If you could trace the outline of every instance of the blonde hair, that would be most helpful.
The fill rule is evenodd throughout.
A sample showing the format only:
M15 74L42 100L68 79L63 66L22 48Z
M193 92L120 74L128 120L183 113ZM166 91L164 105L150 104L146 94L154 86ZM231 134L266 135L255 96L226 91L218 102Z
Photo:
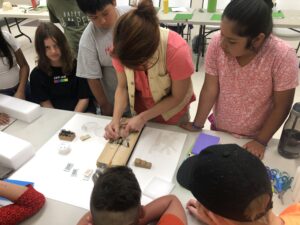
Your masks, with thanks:
M264 194L257 197L253 200L250 203L244 212L245 216L250 220L254 220L256 221L248 222L241 222L230 219L224 217L214 213L207 209L199 202L198 201L199 206L196 208L199 210L205 211L205 213L211 221L210 225L269 225L270 221L271 208L269 211L265 213L266 209L268 206L270 199L270 195L268 194ZM254 219L258 216L258 215L264 213L266 214L257 220ZM205 216L201 218L204 222L206 217ZM203 215L201 212L199 215Z
M269 220L269 212L271 211L270 209L267 213L266 211L266 207L267 208L270 201L270 195L268 194L263 194L259 196L252 200L244 212L245 216L251 220L255 220L256 225L257 224L263 224L268 225L270 221ZM253 224L254 222L240 222L241 225ZM265 213L262 217L257 220L254 219L261 214L262 214Z

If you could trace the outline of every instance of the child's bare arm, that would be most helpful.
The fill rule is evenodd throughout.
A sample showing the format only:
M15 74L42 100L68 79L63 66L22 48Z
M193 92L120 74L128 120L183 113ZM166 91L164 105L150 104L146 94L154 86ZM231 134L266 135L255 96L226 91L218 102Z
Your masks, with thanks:
M85 99L79 99L79 100L74 110L76 112L85 112L86 108L87 108L89 103L89 99L87 98L83 98Z
M218 76L214 76L207 74L205 74L205 80L200 94L198 107L196 116L194 122L197 126L203 126L207 118L210 111L215 103L219 93L219 78Z
M262 159L264 154L265 148L268 142L272 137L273 135L279 128L287 117L292 105L294 97L295 89L292 89L284 91L275 91L273 95L273 99L274 103L273 108L270 114L266 120L262 128L257 136L254 140L247 143L244 147L249 151L255 155Z
M30 69L25 57L21 49L18 49L15 53L16 60L20 68L19 75L19 85L17 90L15 94L15 97L22 99L25 99L25 93L26 85L28 81L28 78Z
M5 182L0 180L0 196L8 199L13 202L17 200L27 189L27 187L17 185Z
M49 100L45 100L47 101L40 102L40 104L42 107L49 108L54 108L54 106L53 106L51 101Z
M205 80L202 88L200 94L198 106L196 115L193 123L188 123L181 126L183 128L192 131L197 131L202 127L203 127L206 120L211 110L217 99L219 92L219 78L220 77L207 74L205 74ZM195 127L199 127L199 129L195 129Z
M143 218L140 219L139 225L143 225L147 224L152 221L159 220L160 217L165 214L171 214L176 216L186 225L187 223L185 212L181 203L177 197L173 195L168 195L160 198L156 199L144 207L145 214Z
M104 92L103 86L102 85L100 79L87 79L90 89L94 96L97 102L101 109L101 113L104 115L111 116L113 112L113 106L109 103L107 98Z

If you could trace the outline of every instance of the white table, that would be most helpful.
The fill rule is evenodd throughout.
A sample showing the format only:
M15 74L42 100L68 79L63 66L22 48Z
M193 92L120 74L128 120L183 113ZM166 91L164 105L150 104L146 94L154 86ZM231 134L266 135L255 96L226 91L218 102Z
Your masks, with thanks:
M6 128L4 132L24 139L32 143L36 151L66 123L74 114L73 112L51 109L43 109L43 115L32 123L28 124L20 121L15 122L7 128ZM60 225L75 225L79 219L87 210L53 200L47 198L47 202L44 208L36 215L21 224L26 225L47 225L51 224ZM277 152L277 148L278 140L272 140L270 142L265 156L264 163L270 167L286 171L292 175L295 173L297 166L300 166L300 159L296 160L289 160L281 157ZM247 139L237 139L226 133L210 131L203 131L221 137L221 143L235 143L242 145L247 142ZM178 196L184 205L192 197L191 193L178 185L175 177L173 181L176 185L172 193ZM189 133L179 161L179 165L187 156L187 151L193 144L198 134L199 133ZM291 202L291 193L287 192L285 196L285 205L283 206L277 198L277 196L274 197L274 210L277 214ZM173 126L169 126L151 123L146 126L176 131L184 132L181 128ZM193 225L200 224L187 213L189 224Z
M38 9L40 8L36 9L38 10L28 9L28 6L19 6L17 7L13 7L12 10L10 10L4 11L3 8L0 8L0 15L1 17L10 18L23 18L34 19L45 20L49 21L49 13L47 9L48 8Z
M10 10L4 11L3 8L0 8L0 17L4 17L4 19L8 28L9 32L11 33L10 29L12 26L17 26L17 28L19 32L20 33L14 37L16 38L22 36L24 36L28 38L30 42L32 42L31 38L27 35L23 33L20 27L20 22L21 22L26 19L35 19L49 21L49 13L46 7L34 9L30 9L29 6L25 5L24 6L20 5L18 7L14 7ZM9 25L7 18L11 18L15 19L13 25Z

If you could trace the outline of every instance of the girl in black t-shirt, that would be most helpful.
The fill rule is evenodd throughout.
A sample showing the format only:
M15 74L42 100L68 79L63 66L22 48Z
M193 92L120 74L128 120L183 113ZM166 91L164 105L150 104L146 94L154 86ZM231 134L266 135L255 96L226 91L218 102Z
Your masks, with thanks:
M76 77L76 62L66 38L60 29L51 23L41 23L36 30L35 39L35 48L38 56L37 65L30 74L30 82L33 99L43 107L55 108L79 112L85 112L88 107L91 94L86 80L82 78Z

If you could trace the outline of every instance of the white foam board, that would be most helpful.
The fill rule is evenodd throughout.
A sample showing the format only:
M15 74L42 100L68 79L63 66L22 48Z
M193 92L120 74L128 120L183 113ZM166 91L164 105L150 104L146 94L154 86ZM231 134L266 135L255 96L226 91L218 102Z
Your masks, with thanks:
M9 116L29 123L31 122L40 116L41 116L42 113L40 105L20 99L13 97L1 94L0 95L0 112L8 114Z
M4 132L0 132L0 141L1 145L0 152L0 163L2 166L16 170L20 167L26 162L34 155L33 146L28 142L24 140L5 133Z

